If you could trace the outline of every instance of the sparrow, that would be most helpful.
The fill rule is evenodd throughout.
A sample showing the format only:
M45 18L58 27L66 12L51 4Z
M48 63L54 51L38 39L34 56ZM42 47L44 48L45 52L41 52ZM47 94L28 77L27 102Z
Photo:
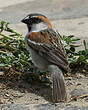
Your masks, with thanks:
M20 21L24 23L27 25L28 31L25 37L25 43L27 48L30 53L32 60L35 66L41 70L47 70L49 71L52 78L53 87L52 90L52 98L53 102L63 102L67 100L67 95L65 85L65 81L64 76L63 74L68 72L69 68L69 67L65 50L61 42L60 37L57 32L54 31L50 22L48 18L45 16L41 14L37 13L33 13L28 15L23 19Z

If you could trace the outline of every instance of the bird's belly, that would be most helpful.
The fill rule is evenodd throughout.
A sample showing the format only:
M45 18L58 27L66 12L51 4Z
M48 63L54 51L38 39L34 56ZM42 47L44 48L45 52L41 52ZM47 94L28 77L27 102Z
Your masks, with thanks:
M37 67L42 70L47 70L49 63L48 61L41 56L35 51L31 49L28 50L30 50L30 54L32 59L32 61L36 67Z

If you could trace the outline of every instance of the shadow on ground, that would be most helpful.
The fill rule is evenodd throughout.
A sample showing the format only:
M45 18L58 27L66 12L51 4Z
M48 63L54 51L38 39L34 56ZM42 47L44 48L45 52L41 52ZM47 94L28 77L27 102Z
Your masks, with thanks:
M30 83L27 82L21 79L17 79L16 81L16 76L12 79L11 80L7 79L0 78L0 91L1 89L0 95L0 99L1 103L5 103L3 104L10 103L38 103L47 102L51 102L52 98L51 100L52 96L52 92L51 94L52 90L51 88L48 84L48 86L40 81L33 81Z

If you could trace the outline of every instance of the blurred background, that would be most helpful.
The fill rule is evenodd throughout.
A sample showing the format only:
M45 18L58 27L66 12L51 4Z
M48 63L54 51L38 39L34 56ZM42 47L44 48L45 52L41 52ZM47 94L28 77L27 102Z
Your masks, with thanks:
M3 19L4 19L13 23L17 23L21 21L19 20L26 15L30 13L37 12L47 15L51 20L63 19L67 19L78 18L88 17L88 0L19 0L21 1L17 0L0 0L0 18Z
M83 41L83 39L88 40L88 0L5 0L0 0L0 20L4 20L10 22L12 26L15 29L22 34L25 35L26 31L26 26L19 21L25 16L30 13L37 13L35 12L41 13L47 16L52 22L53 26L56 30L63 35L75 35L77 37L81 38Z

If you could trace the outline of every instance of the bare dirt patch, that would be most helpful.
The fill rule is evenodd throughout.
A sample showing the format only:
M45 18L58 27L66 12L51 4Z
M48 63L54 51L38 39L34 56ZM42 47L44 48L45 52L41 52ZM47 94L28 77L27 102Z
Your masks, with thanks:
M13 104L11 103L18 104L28 103L37 104L44 104L49 102L53 102L51 100L51 87L46 85L43 83L38 81L34 81L31 83L29 83L21 79L17 79L17 81L15 77L14 78L13 80L1 79L0 80L0 104ZM80 106L87 106L88 104L88 77L83 75L84 74L78 74L76 75L70 76L65 77L66 81L66 86L68 98L68 102L64 104L68 105L66 106L70 105L77 106L79 105ZM71 99L72 97L72 101Z

